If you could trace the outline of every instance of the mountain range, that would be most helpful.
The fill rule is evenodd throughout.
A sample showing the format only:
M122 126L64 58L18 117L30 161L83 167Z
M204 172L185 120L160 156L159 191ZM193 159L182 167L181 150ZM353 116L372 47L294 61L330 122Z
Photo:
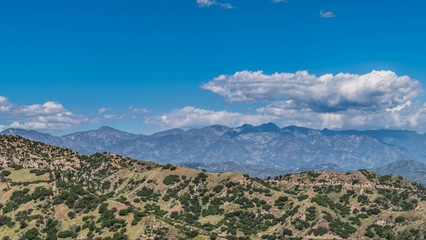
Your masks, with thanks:
M411 131L401 130L336 131L327 129L319 130L293 126L281 128L271 122L260 126L244 125L233 128L219 125L215 125L197 129L184 130L180 129L173 129L148 135L127 133L108 127L102 127L96 130L72 133L62 136L56 136L31 130L11 129L4 130L1 134L6 135L15 135L57 146L66 147L85 154L92 154L96 152L110 152L140 160L160 163L185 164L191 163L199 166L220 165L249 166L261 169L285 170L322 165L333 164L343 169L351 170L377 168L400 160L409 159L425 162L426 158L426 135Z

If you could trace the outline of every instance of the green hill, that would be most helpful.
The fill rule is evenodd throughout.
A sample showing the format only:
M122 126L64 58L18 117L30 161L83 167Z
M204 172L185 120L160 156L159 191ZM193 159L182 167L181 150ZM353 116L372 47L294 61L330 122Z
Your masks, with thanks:
M412 160L402 160L392 163L391 163L381 167L372 169L374 172L380 175L384 175L395 174L402 176L410 180L421 184L426 187L426 164Z
M112 154L104 153L85 155L60 147L56 147L14 136L0 136L0 237L4 239L299 239L380 238L421 239L425 237L426 192L424 187L398 176L379 176L370 171L364 170L351 173L319 172L313 171L276 177L264 181L238 172L226 173L210 173L172 165L164 166L149 162L138 161Z

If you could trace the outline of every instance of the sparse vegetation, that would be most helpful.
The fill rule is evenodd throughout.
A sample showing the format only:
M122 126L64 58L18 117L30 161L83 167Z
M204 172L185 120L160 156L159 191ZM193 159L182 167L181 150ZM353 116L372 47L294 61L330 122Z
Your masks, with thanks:
M168 164L163 166L152 163L138 161L108 153L99 153L87 156L63 148L51 146L17 137L0 136L0 153L1 159L0 185L6 199L0 200L0 236L4 239L76 239L192 239L297 239L329 236L337 238L387 238L422 239L425 235L420 222L424 214L425 187L394 176L379 177L371 171L363 170L352 173L325 173L313 171L262 180L238 173L213 174ZM379 224L384 219L388 222Z

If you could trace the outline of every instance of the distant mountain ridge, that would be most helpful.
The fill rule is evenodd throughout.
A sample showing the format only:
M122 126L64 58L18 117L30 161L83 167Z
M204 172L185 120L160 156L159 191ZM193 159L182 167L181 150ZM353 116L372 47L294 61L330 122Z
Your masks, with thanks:
M398 161L381 167L370 169L379 175L399 175L407 179L421 184L426 186L426 165L420 162L415 161L411 160L401 160L403 161Z
M17 135L30 139L58 146L66 147L85 154L91 154L97 152L110 152L141 160L177 164L195 162L207 165L228 162L233 162L240 165L249 165L265 169L286 170L296 168L326 164L335 164L341 168L350 170L379 167L400 160L407 159L426 160L426 135L404 130L337 131L325 129L321 130L292 126L281 128L271 122L260 126L244 125L233 128L219 125L215 125L197 129L184 130L180 129L173 129L148 135L135 134L124 132L108 127L102 127L96 130L73 133L58 137L34 131L19 129L7 129L0 133L4 135Z

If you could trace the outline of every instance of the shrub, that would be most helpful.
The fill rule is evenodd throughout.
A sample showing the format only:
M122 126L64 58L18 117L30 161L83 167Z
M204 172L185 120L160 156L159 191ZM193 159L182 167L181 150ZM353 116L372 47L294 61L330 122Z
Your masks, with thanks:
M37 169L33 169L29 171L31 172L29 173L33 173L37 176L39 176L44 174L48 171L44 169L44 170Z
M370 238L372 238L376 235L374 233L369 230L368 229L364 235Z
M12 219L10 217L4 216L0 216L0 227L4 225L10 225L12 223Z
M316 229L312 229L310 232L314 234L316 236L322 236L327 233L328 233L328 229L325 227L320 227Z
M10 175L11 173L11 172L7 170L3 170L0 175L3 177L6 177Z
M164 184L167 185L172 185L176 183L180 182L180 177L177 175L170 175L166 177L165 177L163 181Z
M59 232L58 237L61 238L73 238L77 237L75 233L73 231L67 230L65 231Z
M302 201L308 198L310 196L306 195L302 195L296 198L300 201Z
M381 212L378 208L374 208L372 209L368 209L367 212L368 215L376 215L380 213Z
M40 239L40 240L42 239L38 237L39 233L37 229L35 228L33 228L25 232L25 235L26 239L31 240L32 240L35 239L33 240Z
M311 221L315 220L316 216L316 210L315 206L310 206L312 207L307 208L306 219L307 221Z
M213 190L214 192L218 193L225 187L222 185L218 185L214 187Z
M288 229L284 229L282 235L285 236L292 236L293 234L293 232L292 231Z
M129 214L132 210L132 208L130 207L126 208L128 209L123 209L119 211L119 215L121 216L125 216Z
M102 185L102 189L106 190L110 188L111 184L111 182L107 180L108 181L104 181Z
M367 196L365 195L359 195L357 200L363 205L365 204L369 204L370 201L369 200Z
M9 167L15 168L13 169L18 170L23 169L23 166L19 165L12 165Z
M286 196L281 196L275 201L274 205L280 207L284 206L287 201L288 201L288 197Z
M177 218L179 215L180 214L176 211L172 211L170 215L171 218Z
M76 215L76 213L72 211L71 212L67 212L69 213L67 214L70 219L74 219Z
M208 176L203 172L200 173L194 178L193 183L197 185L198 184L201 182L203 182L207 180Z
M395 222L398 223L404 222L405 221L405 217L401 216L399 216L395 218Z
M34 200L38 199L43 200L48 196L53 195L53 193L52 189L47 189L43 187L39 186L40 187L36 187L36 188L31 196L33 200Z
M343 238L348 238L350 234L355 233L356 231L356 229L346 222L342 222L339 220L335 221L334 221L329 224L330 230L338 235Z

